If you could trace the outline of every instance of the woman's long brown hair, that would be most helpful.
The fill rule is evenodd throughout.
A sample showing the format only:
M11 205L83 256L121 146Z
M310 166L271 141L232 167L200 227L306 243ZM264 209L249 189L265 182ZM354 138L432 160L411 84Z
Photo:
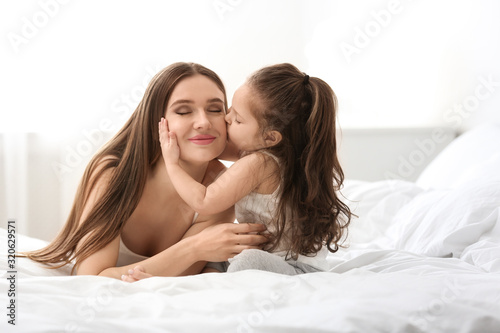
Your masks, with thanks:
M130 118L117 134L92 158L85 171L77 191L71 211L64 227L52 242L40 250L24 253L25 256L35 261L58 268L75 261L75 267L84 260L116 238L135 209L142 195L149 170L161 155L158 133L158 122L163 117L171 94L178 82L185 78L199 74L207 77L213 81L224 94L226 108L227 106L225 88L217 74L203 66L193 63L174 63L157 74L149 84L143 98ZM80 222L85 205L94 186L104 173L112 169L109 182L103 194L84 220ZM78 246L79 242L87 235L89 236Z
M305 255L317 253L325 244L331 252L336 252L351 220L351 212L348 206L339 199L339 192L344 180L344 175L337 157L336 126L337 98L329 85L319 78L307 76L291 64L279 64L261 69L250 76L247 82L255 97L253 104L263 131L276 130L282 134L282 141L267 150L279 159L281 172L280 193L277 215L275 219L277 233L270 250L277 247L283 237L290 246L289 254L294 258L299 254Z

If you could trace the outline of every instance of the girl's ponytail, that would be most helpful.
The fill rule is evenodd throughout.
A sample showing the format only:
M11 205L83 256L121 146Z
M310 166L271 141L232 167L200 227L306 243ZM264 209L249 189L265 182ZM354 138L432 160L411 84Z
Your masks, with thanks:
M308 199L318 196L316 192L320 190L321 180L316 176L330 175L332 169L334 170L333 175L334 183L339 184L343 184L344 176L337 157L336 122L337 99L332 89L321 79L313 77L309 79L311 94L311 109L309 117L306 123L306 129L309 139L308 145L305 150L306 156L305 170L308 181L312 186L308 194ZM324 156L331 159L330 163L318 163L317 156Z

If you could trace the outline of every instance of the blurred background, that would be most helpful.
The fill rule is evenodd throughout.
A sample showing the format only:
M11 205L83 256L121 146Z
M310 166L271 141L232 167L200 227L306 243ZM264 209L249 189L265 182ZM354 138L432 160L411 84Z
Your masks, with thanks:
M309 75L321 77L332 86L339 100L340 154L347 178L371 181L393 178L414 181L425 166L457 135L481 123L500 120L500 1L364 0L357 1L323 0L184 0L110 1L27 0L0 2L0 24L2 31L0 73L1 118L0 125L0 226L5 226L9 217L17 220L18 232L48 240L56 234L66 219L81 175L92 154L119 129L138 104L150 79L162 68L176 61L189 61L201 63L219 74L226 85L229 97L251 72L263 66L290 61Z

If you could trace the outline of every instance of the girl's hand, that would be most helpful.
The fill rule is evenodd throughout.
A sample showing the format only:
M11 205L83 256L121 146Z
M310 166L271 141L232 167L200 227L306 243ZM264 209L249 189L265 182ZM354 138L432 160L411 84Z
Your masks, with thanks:
M254 223L243 223L239 224L231 223L222 223L207 228L197 234L199 247L202 254L201 260L206 261L217 262L226 261L238 254L245 249L261 249L269 239L260 233L264 233L267 229L265 225Z
M177 164L180 156L180 151L176 139L175 133L169 132L168 125L166 119L162 117L161 121L159 123L159 136L162 153L165 162L167 166L170 164Z
M121 277L122 281L129 282L134 282L147 278L152 277L152 275L145 272L145 269L141 266L137 266L129 270L127 275L122 275Z

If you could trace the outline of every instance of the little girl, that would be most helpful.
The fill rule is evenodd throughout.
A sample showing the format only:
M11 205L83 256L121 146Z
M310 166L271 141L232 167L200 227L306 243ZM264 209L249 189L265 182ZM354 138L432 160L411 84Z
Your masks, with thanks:
M238 223L249 222L264 223L267 227L270 240L264 251L251 249L244 250L229 261L228 272L246 269L261 269L291 275L325 270L327 249L331 252L337 251L341 240L351 218L351 211L339 198L338 192L345 178L337 157L336 136L336 97L329 85L319 78L309 77L290 64L280 64L257 70L234 94L232 106L226 116L229 150L234 149L240 158L214 182L207 187L194 180L180 165L178 140L189 140L192 144L209 146L213 140L209 135L199 135L187 138L176 137L175 133L169 132L166 120L162 118L159 125L161 147L169 178L183 200L193 209L201 214L211 214L225 210L234 205ZM186 109L178 111L187 114L193 111Z

